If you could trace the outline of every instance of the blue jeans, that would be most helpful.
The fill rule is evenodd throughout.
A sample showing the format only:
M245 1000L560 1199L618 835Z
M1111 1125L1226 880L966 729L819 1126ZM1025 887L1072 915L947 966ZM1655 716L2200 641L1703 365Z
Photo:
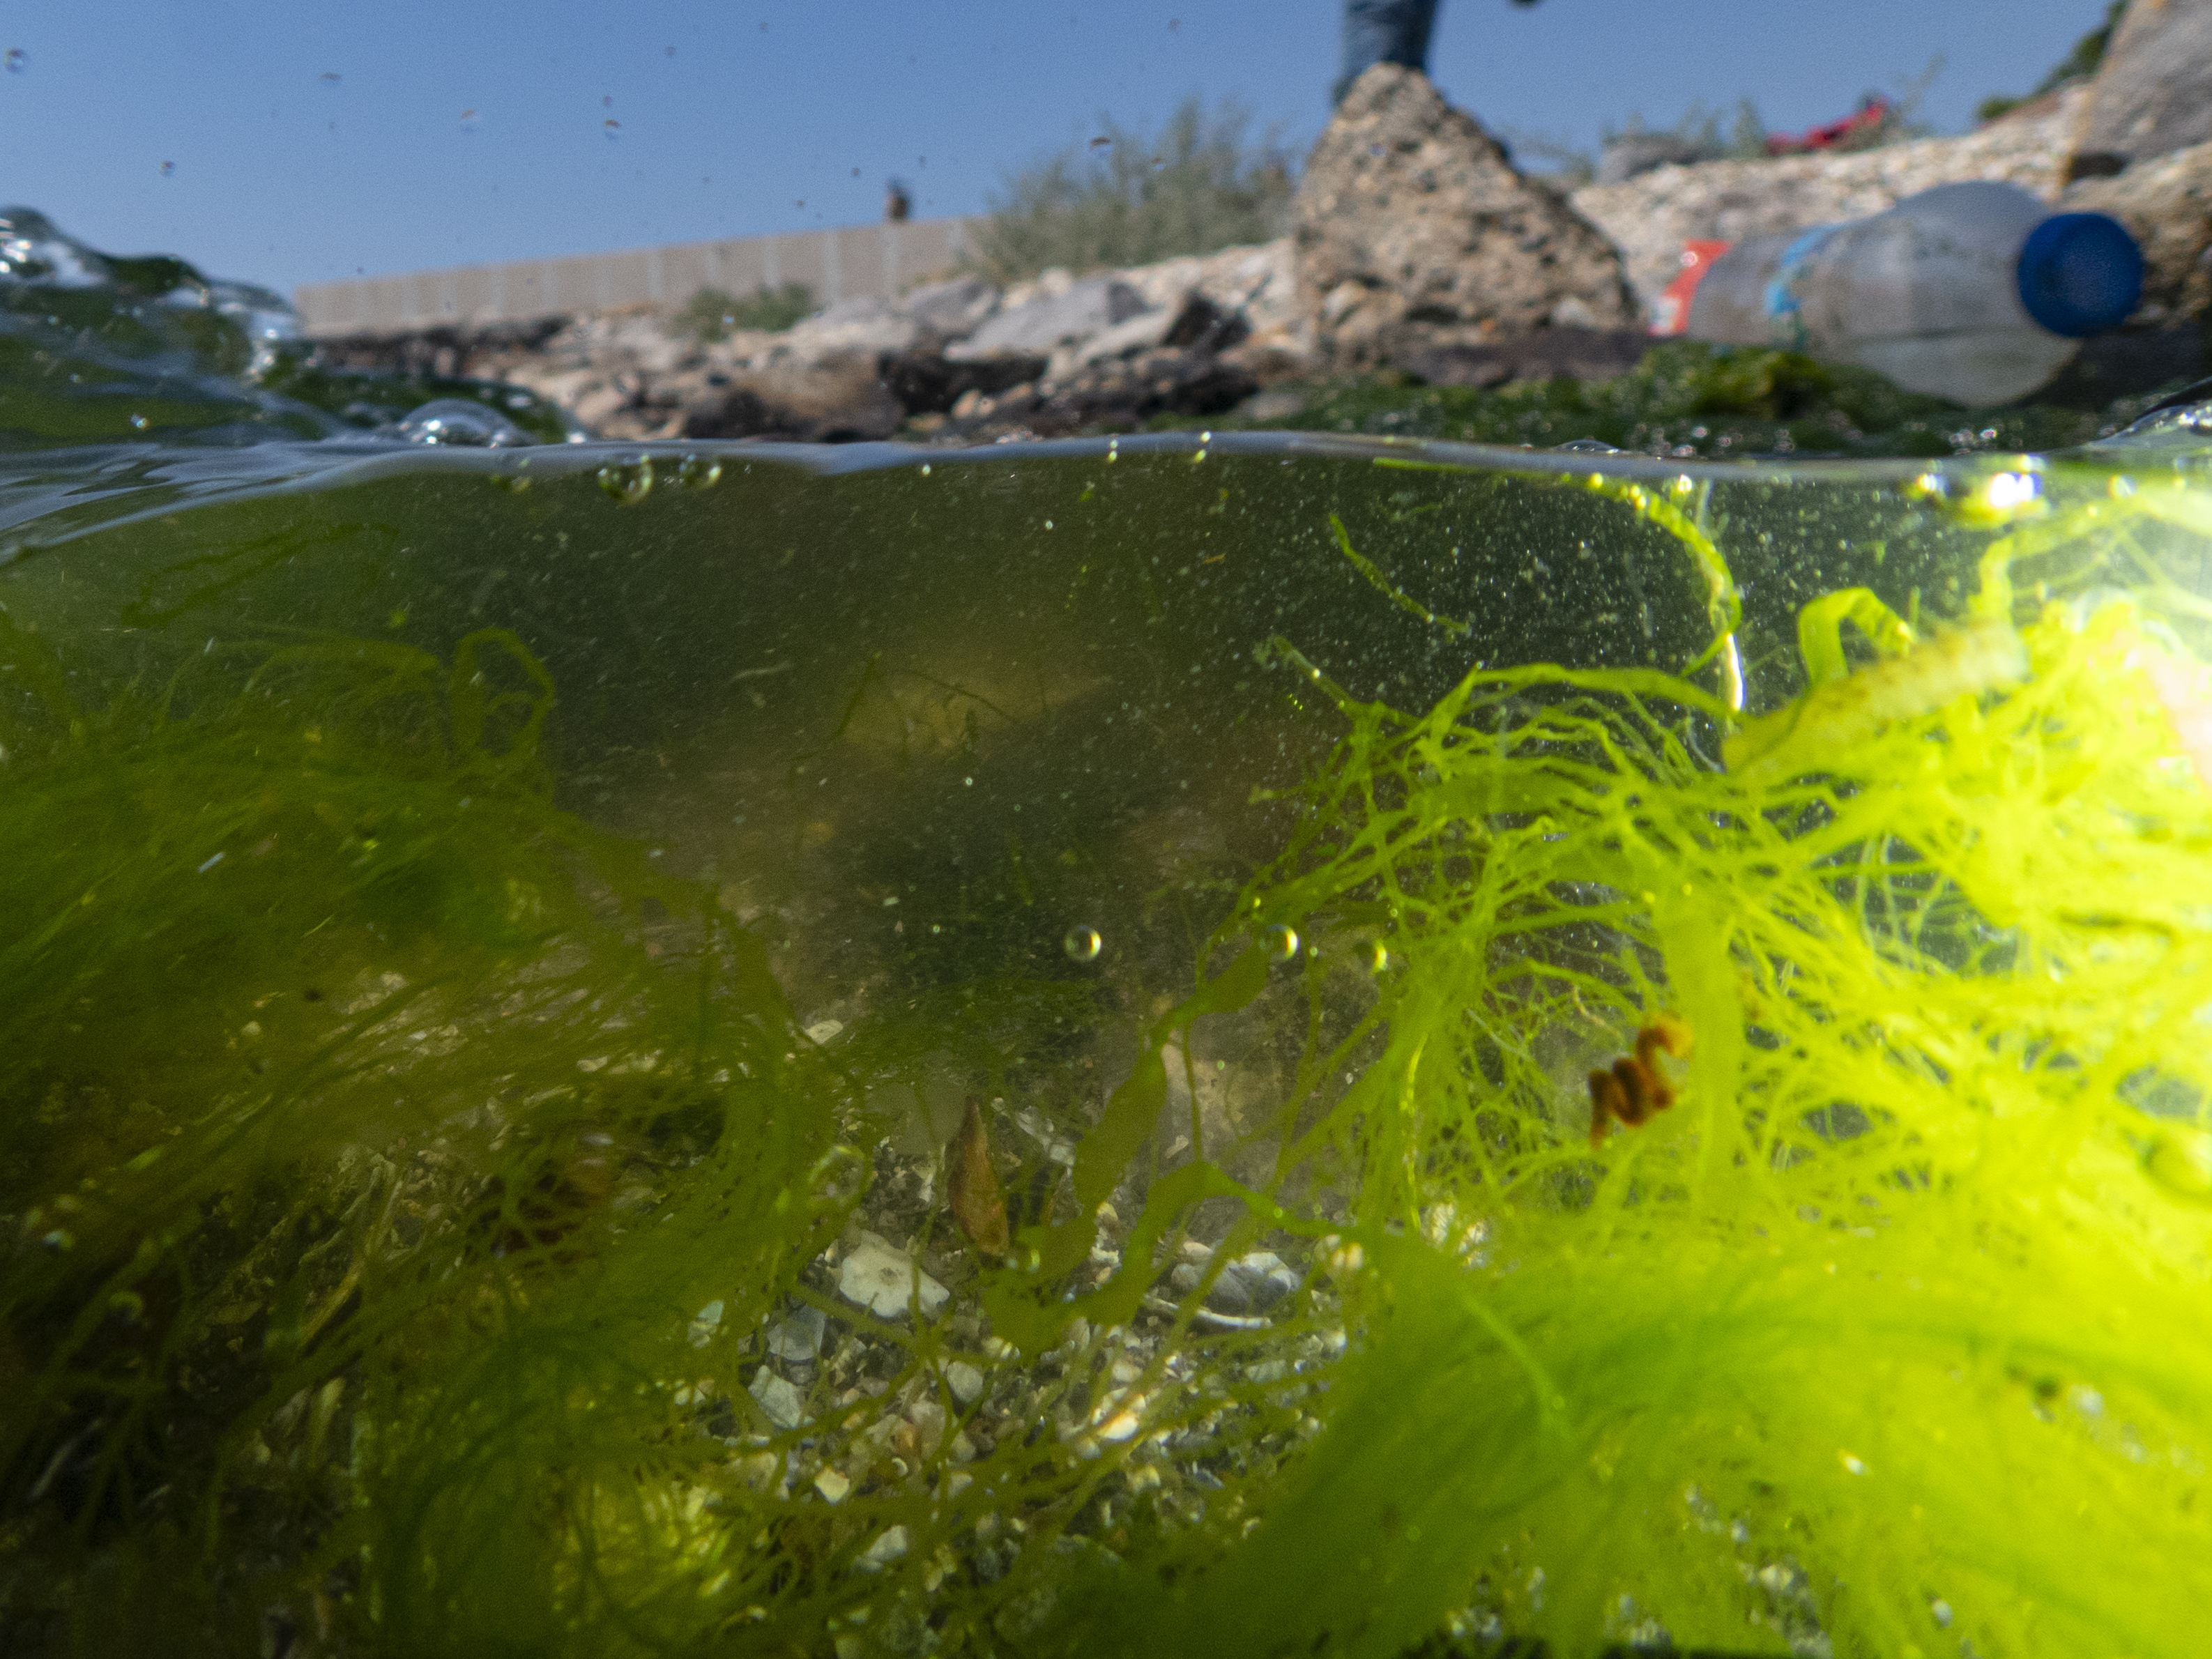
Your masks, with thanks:
M1342 70L1332 93L1332 103L1340 102L1354 82L1368 68L1381 61L1425 71L1428 50L1439 0L1345 0Z

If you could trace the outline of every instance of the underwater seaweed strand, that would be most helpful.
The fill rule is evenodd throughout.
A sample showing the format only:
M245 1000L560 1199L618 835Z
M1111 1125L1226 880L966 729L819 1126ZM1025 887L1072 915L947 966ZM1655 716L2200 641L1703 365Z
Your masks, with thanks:
M551 1563L561 1558L538 1499L501 1505L480 1474L486 1444L516 1449L531 1431L574 1461L590 1445L566 1403L611 1367L636 1377L647 1348L614 1338L618 1322L671 1333L732 1273L766 1302L840 1222L854 1183L833 1155L836 1083L806 1058L757 945L714 912L713 894L659 876L642 855L550 807L535 754L552 686L514 636L491 630L462 641L452 665L386 645L333 641L195 660L157 702L124 697L96 714L38 698L10 708L3 884L15 914L37 919L0 954L7 998L5 1255L0 1257L0 1447L12 1568L0 1590L0 1620L21 1633L58 1626L90 1651L140 1644L180 1621L220 1648L255 1648L268 1620L428 1651L471 1622L408 1591L426 1573L452 1590L461 1540ZM662 1391L594 1419L622 1480L685 1411ZM692 921L688 943L657 963L637 933L644 902ZM665 1253L639 1260L616 1243L641 1206L661 1216Z
M1861 594L1808 607L1806 706L1786 714L1799 746L1729 775L1698 764L1674 733L1708 694L1668 676L1616 671L1476 671L1425 720L1335 694L1351 728L1291 851L1247 892L1236 928L1283 918L1382 927L1389 967L1377 982L1388 1044L1295 1149L1357 1185L1334 1272L1363 1340L1331 1374L1328 1429L1264 1498L1258 1529L1215 1568L1170 1581L1121 1572L1099 1581L1133 1612L1113 1652L1174 1638L1255 1653L1288 1644L1387 1655L1437 1626L1540 1637L1569 1655L1626 1640L1875 1655L1939 1652L1965 1637L1981 1654L2188 1653L2208 1595L2203 1425L2212 1364L2201 1315L2212 1266L2212 1157L2202 1021L2212 1000L2212 795L2188 751L2170 687L2203 680L2139 575L2114 594L2110 524L2076 519L2073 539L2035 538L2050 591L1996 670L1966 672L1942 634L1926 644ZM1696 1033L1679 1106L1588 1152L1581 1071L1664 1010ZM1598 922L1618 941L1605 972L1571 963L1546 937ZM1848 614L1891 655L1838 680L1835 627ZM1413 1239L1453 1213L1482 1242L1462 1262ZM1856 675L1888 676L1881 698L1821 699ZM1259 1594L1288 1574L1303 1586L1295 1610Z
M23 884L41 921L6 981L21 988L0 1262L8 1467L0 1619L52 1647L113 1651L191 1625L217 1650L992 1652L1399 1652L1437 1633L1473 1652L1525 1634L1570 1656L1625 1643L1847 1654L2184 1653L2204 1583L2202 1319L2212 1176L2203 1103L2208 798L2182 727L2201 692L2189 528L2151 514L2068 517L2087 491L2054 474L2049 508L2006 518L2012 596L1966 654L1937 621L1845 589L1800 612L1805 686L1780 743L1724 771L1707 736L1751 727L1680 646L1674 670L1477 669L1426 714L1353 700L1284 647L1302 697L1334 703L1347 734L1180 999L1159 998L1054 1203L1012 1215L1002 1266L962 1257L941 1203L885 1242L911 1270L879 1308L842 1292L868 1165L842 1143L863 1113L842 1055L920 1066L934 1004L823 1049L799 1033L757 943L714 898L551 807L551 679L496 637L437 656L335 639L280 639L147 672L127 706L6 694ZM1589 1146L1589 1078L1669 1014L1693 1035L1671 1106ZM1229 1030L1279 1060L1235 1121L1196 1112L1204 1037ZM1245 1249L1277 1251L1299 1286L1243 1324L1206 1304ZM1158 1146L1180 1073L1197 1163ZM775 1347L810 1312L830 1333L805 1366ZM976 1038L975 1071L1013 1093L1016 1061Z

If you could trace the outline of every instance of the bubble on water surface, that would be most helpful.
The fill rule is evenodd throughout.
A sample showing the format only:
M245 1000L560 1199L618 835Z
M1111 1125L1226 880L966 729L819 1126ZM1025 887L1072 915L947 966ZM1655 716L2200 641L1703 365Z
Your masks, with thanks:
M1261 948L1271 960L1279 963L1286 963L1295 958L1299 950L1300 940L1296 930L1286 924L1279 923L1272 925L1261 932L1260 942Z
M1063 948L1071 960L1079 963L1088 963L1097 958L1103 948L1103 939L1095 928L1079 926L1069 930L1063 939Z
M676 476L678 482L688 488L704 489L711 487L720 479L722 468L720 460L696 455L690 455L684 458L678 469Z
M604 491L622 505L635 505L644 500L653 488L653 471L651 457L641 457L634 462L626 464L611 464L601 468L598 474L598 482Z
M462 398L436 399L416 407L397 423L396 434L410 443L435 446L499 448L529 446L534 441L518 426L496 410Z

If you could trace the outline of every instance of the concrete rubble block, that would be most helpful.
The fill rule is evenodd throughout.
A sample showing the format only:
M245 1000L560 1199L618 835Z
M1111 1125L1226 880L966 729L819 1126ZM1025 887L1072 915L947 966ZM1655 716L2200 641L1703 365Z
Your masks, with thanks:
M1114 276L1097 276L1079 282L1058 296L1048 295L1001 310L981 325L966 342L948 349L947 356L963 360L1007 353L1049 355L1065 346L1079 344L1144 312L1146 302L1136 289Z
M1398 65L1379 63L1359 76L1313 149L1294 204L1294 241L1300 299L1317 320L1317 343L1327 361L1342 368L1370 366L1447 338L1478 339L1528 332L1561 320L1589 327L1632 327L1638 319L1619 254L1606 237L1550 186L1516 173L1502 148L1471 116L1450 107L1425 76Z
M2143 295L2129 325L2131 329L2154 328L2205 317L2212 308L2212 141L2136 164L2118 175L2081 179L2067 189L2057 204L2063 210L2106 213L2124 224L2143 251L2146 264Z
M908 415L949 412L964 396L991 397L1021 384L1034 382L1044 374L1049 360L1042 356L1006 353L978 359L954 360L933 350L884 355L878 365L878 380Z
M954 404L946 435L965 441L990 441L1016 431L1032 437L1059 437L1085 432L1133 432L1159 413L1202 416L1233 410L1260 386L1251 373L1226 356L1163 347L1124 359L1079 368L1049 387L1024 382L994 398L974 393Z
M1000 308L1003 291L982 277L963 276L929 284L910 290L897 301L902 311L915 322L926 343L940 345L968 338Z
M1192 293L1199 295L1225 313L1241 316L1255 337L1277 345L1302 339L1308 323L1299 306L1291 240L1287 235L1267 244L1230 247L1206 255L1180 256L1115 273L1138 290L1149 307L1175 312Z
M877 441L890 437L904 418L904 410L884 383L876 354L854 352L811 362L790 361L719 376L724 385L705 384L684 399L679 434L687 438L775 438L830 442Z
M842 300L796 325L781 337L784 349L803 361L848 352L908 350L915 345L921 331L916 321L888 300L878 296L862 295Z
M2133 164L2212 141L2212 0L2133 0L2121 18L2090 86L2087 108L2075 138L2069 173L2076 179L2114 173Z
M1098 334L1085 343L1071 349L1074 367L1110 361L1164 347L1203 351L1227 349L1249 336L1250 326L1239 313L1194 290L1183 295L1177 304L1144 312Z

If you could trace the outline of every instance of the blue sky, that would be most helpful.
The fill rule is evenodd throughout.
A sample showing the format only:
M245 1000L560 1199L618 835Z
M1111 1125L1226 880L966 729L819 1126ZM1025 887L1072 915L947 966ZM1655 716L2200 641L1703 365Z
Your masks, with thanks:
M1091 132L1101 111L1127 125L1152 126L1188 94L1235 96L1303 150L1324 123L1339 43L1335 0L842 0L775 4L585 0L3 0L0 52L22 54L0 78L0 201L40 208L74 234L109 252L175 252L212 272L289 289L305 281L863 222L878 216L886 176L906 178L927 216L977 211L1007 167ZM1863 90L1895 88L1944 58L1921 112L1943 131L1964 131L1985 94L2027 89L2102 15L2102 0L1547 0L1528 10L1497 0L1445 0L1430 69L1441 87L1492 127L1592 147L1607 124L1668 125L1697 100L1726 117L1748 94L1772 129L1795 129L1845 113Z

